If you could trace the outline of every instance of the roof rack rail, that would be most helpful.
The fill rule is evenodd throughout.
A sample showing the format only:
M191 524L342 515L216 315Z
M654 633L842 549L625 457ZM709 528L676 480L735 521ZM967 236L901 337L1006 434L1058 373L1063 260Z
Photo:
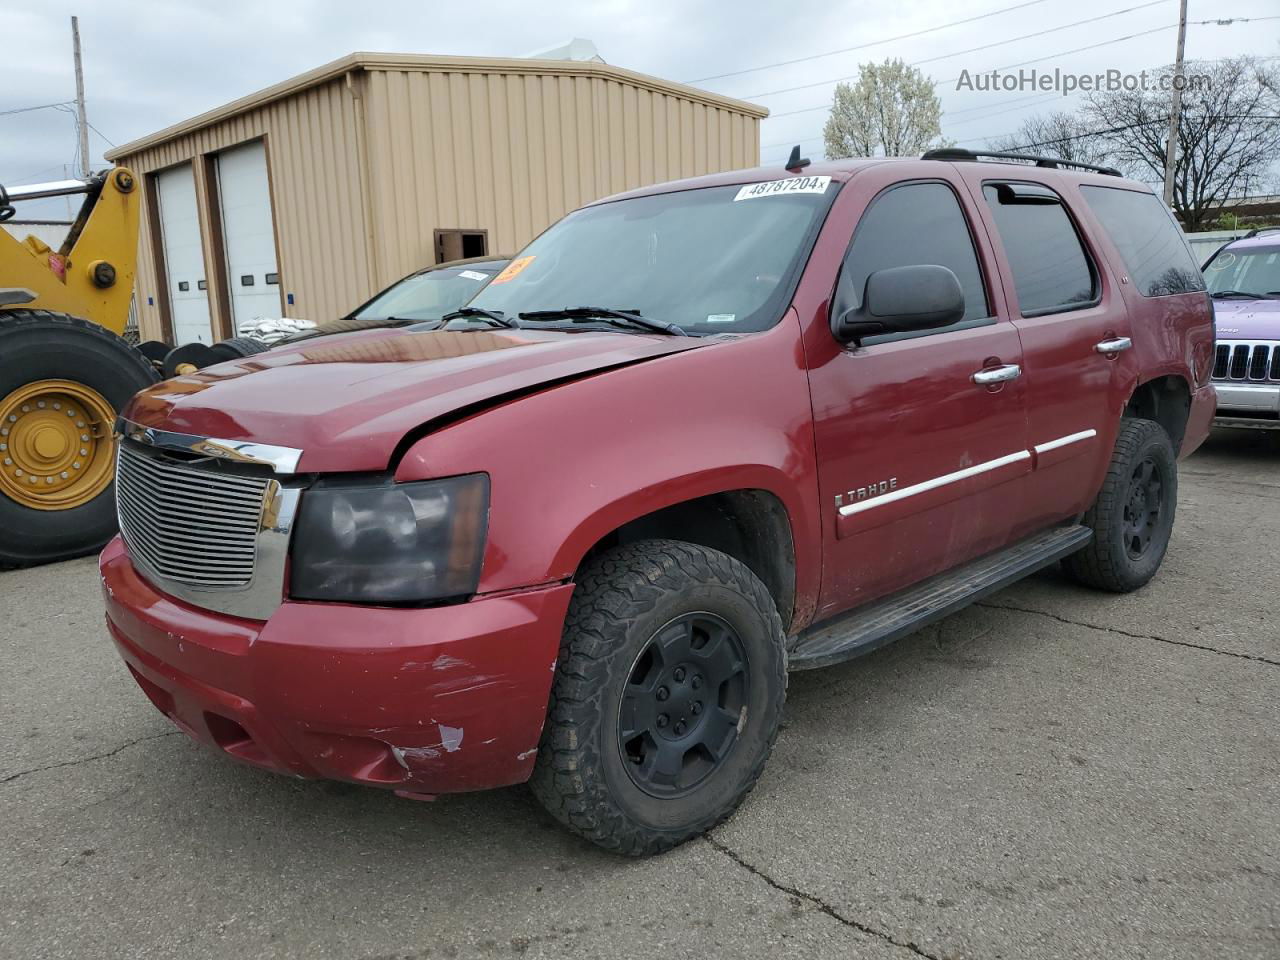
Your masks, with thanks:
M1262 227L1253 229L1246 233L1242 239L1247 239L1272 231L1280 231L1280 226L1270 226L1268 227Z
M931 150L922 155L922 160L973 161L984 158L1015 161L1032 162L1038 167L1053 168L1060 168L1064 167L1087 170L1111 176L1124 176L1117 168L1061 159L1059 158L1009 152L975 151L963 148L948 147Z

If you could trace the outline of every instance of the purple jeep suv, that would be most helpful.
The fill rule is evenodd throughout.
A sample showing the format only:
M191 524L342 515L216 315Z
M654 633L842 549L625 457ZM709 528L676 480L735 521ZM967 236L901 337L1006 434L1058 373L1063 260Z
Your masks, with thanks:
M1203 267L1208 290L1214 299L1217 331L1216 361L1212 376L1218 397L1217 426L1280 429L1280 226L1252 231L1242 239L1224 245Z

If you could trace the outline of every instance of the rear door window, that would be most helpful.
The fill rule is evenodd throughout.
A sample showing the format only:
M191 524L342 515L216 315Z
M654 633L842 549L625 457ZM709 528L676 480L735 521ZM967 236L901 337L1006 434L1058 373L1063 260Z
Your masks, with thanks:
M1205 284L1180 229L1165 206L1154 194L1100 186L1081 186L1081 191L1090 207L1114 242L1136 289L1145 297L1157 297L1205 290Z
M1009 188L1020 185L985 184L983 190L994 217L1013 277L1020 311L1024 318L1083 308L1097 302L1098 288L1095 272L1066 209L1051 192L1037 185L1024 197Z
M867 278L876 271L894 267L925 264L946 266L957 276L964 294L965 314L960 323L988 318L990 311L974 245L965 216L953 191L945 184L934 182L914 182L891 187L875 199L860 219L841 271L837 301L843 310L859 306Z

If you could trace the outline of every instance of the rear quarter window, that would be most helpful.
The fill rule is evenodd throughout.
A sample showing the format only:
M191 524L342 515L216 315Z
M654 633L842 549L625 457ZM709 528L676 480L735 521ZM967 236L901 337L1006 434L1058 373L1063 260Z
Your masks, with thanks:
M1135 288L1146 298L1203 291L1205 283L1179 227L1160 199L1149 193L1099 186L1081 186L1081 193L1117 248Z
M1069 215L1060 201L1037 203L1009 202L996 184L986 184L983 191L993 215L1013 278L1020 311L1023 316L1032 317L1084 308L1097 302L1098 290L1095 273Z

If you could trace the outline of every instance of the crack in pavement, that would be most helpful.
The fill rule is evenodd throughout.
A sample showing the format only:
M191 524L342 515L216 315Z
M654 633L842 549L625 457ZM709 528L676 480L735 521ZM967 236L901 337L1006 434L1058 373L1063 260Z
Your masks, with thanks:
M1065 624L1078 626L1100 632L1111 633L1135 639L1151 640L1167 644L1185 647L1234 658L1264 663L1273 666L1280 666L1280 660L1271 659L1263 656L1224 650L1206 645L1154 635L1136 633L1113 627L1107 627L1075 620L1045 611L1012 605L977 602L974 606L1036 615L1051 619Z
M0 778L0 783L8 783L30 774L81 764L111 757L130 747L144 742L168 737L181 734L181 730L172 730L162 733L138 738L103 753L19 771Z
M735 851L709 834L704 834L703 839L716 850L776 890L811 903L821 912L843 925L929 960L943 960L938 956L930 953L912 941L901 941L888 933L843 915L837 909L816 896L779 882L754 865L748 862Z

